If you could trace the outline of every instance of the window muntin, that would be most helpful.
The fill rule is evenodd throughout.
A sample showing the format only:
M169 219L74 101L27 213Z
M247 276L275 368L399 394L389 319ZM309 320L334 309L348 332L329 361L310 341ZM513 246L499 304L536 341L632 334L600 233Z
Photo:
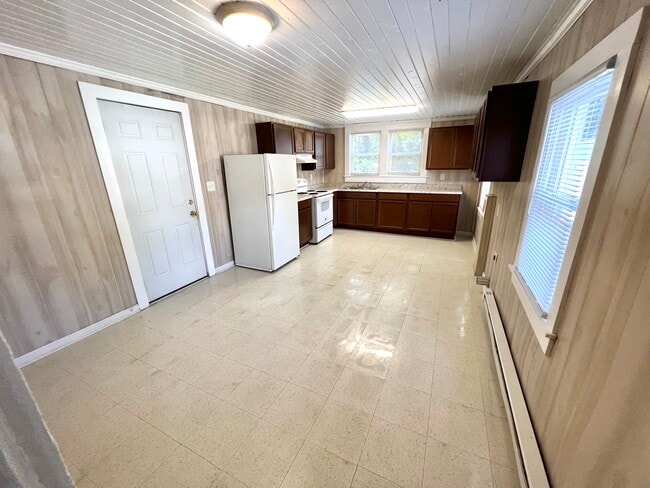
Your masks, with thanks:
M423 130L398 130L390 132L390 135L387 172L391 174L414 175L419 175L422 152Z
M379 170L380 148L381 136L381 132L367 132L363 133L350 134L350 173L356 175L379 175Z
M593 75L551 101L539 166L525 222L516 266L516 270L527 290L538 307L542 318L546 318L550 311L584 185L613 76L613 69L605 69Z

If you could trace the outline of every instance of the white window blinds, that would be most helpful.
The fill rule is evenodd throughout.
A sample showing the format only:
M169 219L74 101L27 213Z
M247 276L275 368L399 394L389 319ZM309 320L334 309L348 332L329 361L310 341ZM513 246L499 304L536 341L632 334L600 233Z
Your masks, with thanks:
M518 256L517 271L545 317L550 310L563 261L581 196L595 141L601 121L614 69L608 69L594 75L552 101L550 108L540 162L526 219Z

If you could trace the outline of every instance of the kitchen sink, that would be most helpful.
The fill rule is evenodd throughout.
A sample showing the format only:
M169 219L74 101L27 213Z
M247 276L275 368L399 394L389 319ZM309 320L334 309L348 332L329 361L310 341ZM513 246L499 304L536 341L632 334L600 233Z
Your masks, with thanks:
M377 190L379 187L376 185L358 184L356 185L347 185L342 189L353 190Z

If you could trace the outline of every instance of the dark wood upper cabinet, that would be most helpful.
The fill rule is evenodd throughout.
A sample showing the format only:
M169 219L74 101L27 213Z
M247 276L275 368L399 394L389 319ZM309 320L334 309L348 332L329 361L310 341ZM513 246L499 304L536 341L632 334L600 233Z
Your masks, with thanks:
M325 134L326 141L325 148L325 169L335 169L335 138L334 134L329 134Z
M258 153L294 154L293 142L294 140L293 133L293 127L271 122L256 123L256 130Z
M480 181L519 181L538 87L538 81L532 81L523 83L495 86L489 93L475 121L475 135L472 147L472 157L471 168L476 178Z
M448 170L469 169L471 161L473 133L474 129L473 126L458 126L456 127L451 127L431 128L429 134L426 165L426 169L431 170Z
M314 153L315 135L314 131L308 130L304 130L304 152L307 153L312 154Z
M316 160L316 169L326 169L326 136L324 133L316 132L314 135L314 142L313 144L314 148L313 153Z
M304 129L298 128L293 128L294 149L295 153L305 153L305 133Z

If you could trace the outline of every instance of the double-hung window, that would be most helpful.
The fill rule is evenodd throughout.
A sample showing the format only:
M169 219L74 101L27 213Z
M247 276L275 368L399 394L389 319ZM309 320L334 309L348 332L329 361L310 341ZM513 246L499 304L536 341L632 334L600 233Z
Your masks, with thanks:
M556 337L556 321L589 202L602 157L631 47L631 40L628 45L597 46L553 82L547 112L544 134L538 156L535 178L524 221L515 263L511 267L513 284L543 350L548 353Z
M346 163L345 180L351 182L360 181L414 183L426 183L426 172L425 167L427 138L430 121L422 121L364 124L346 126Z

